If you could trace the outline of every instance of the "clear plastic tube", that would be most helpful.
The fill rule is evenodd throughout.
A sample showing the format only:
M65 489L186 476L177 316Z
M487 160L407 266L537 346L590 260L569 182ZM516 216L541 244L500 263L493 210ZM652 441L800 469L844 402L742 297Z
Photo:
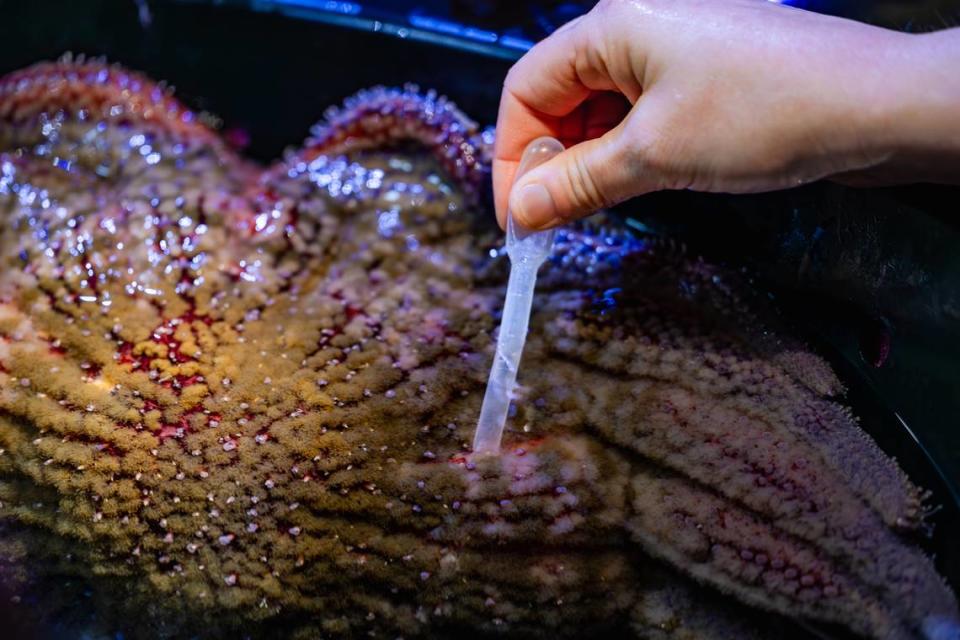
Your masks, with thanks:
M473 452L498 453L511 399L514 393L519 365L528 330L537 272L552 250L555 229L531 232L514 223L512 212L507 212L506 251L510 259L511 267L495 355L490 373L473 444ZM530 143L525 150L516 177L518 178L526 172L559 154L565 148L556 138L542 137Z

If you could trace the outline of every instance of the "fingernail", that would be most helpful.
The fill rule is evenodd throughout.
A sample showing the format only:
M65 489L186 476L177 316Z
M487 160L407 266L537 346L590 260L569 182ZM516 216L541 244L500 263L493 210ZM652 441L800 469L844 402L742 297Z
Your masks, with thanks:
M515 206L511 211L520 224L531 229L537 229L551 222L556 216L554 202L549 192L541 183L532 183L522 187L515 199Z

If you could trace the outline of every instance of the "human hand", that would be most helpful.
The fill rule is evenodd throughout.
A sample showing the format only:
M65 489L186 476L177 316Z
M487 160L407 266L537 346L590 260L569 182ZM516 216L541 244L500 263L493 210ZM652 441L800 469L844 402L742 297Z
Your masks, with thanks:
M827 177L865 184L918 178L952 181L960 177L960 131L955 114L960 106L960 84L949 70L960 52L958 30L926 35L905 34L757 0L603 0L591 12L566 25L536 46L509 71L501 98L493 172L497 217L504 227L508 201L518 222L533 229L555 226L636 195L665 188L714 192L758 192L790 187ZM527 143L543 134L558 137L568 149L513 184L517 165Z

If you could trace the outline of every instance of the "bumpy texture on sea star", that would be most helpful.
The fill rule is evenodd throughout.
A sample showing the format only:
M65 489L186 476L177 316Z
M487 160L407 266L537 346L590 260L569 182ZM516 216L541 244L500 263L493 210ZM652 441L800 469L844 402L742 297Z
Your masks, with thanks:
M72 578L84 586L106 629L136 614L126 633L148 637L252 635L446 637L459 630L521 636L569 637L610 630L642 638L764 638L786 616L886 639L956 637L957 602L926 556L904 539L922 521L922 495L834 399L842 387L826 364L797 343L776 335L735 275L658 244L594 225L561 232L555 257L542 274L515 414L510 417L503 456L475 459L468 451L489 364L505 269L489 219L473 205L488 168L490 137L444 99L407 89L366 91L326 117L304 148L264 171L239 157L192 113L147 78L99 63L69 60L33 67L0 80L0 521L5 580L28 590ZM745 614L743 605L776 614Z

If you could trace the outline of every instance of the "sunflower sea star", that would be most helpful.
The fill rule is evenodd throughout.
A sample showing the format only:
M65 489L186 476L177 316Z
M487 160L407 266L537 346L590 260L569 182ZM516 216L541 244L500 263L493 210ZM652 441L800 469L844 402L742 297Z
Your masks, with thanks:
M240 157L168 91L139 75L95 62L65 60L32 67L0 80L0 512L4 574L28 585L66 575L93 586L97 611L137 612L143 638L243 631L268 636L283 624L289 636L443 637L456 630L567 637L603 630L650 638L760 638L785 617L839 625L874 638L956 638L957 602L926 556L904 539L923 518L922 495L833 398L842 387L825 362L772 329L735 275L652 242L590 224L564 231L542 277L521 375L521 400L508 424L503 456L474 458L468 450L492 353L491 334L505 276L495 233L473 209L488 168L490 138L446 100L410 89L365 91L325 118L305 147L265 171Z

